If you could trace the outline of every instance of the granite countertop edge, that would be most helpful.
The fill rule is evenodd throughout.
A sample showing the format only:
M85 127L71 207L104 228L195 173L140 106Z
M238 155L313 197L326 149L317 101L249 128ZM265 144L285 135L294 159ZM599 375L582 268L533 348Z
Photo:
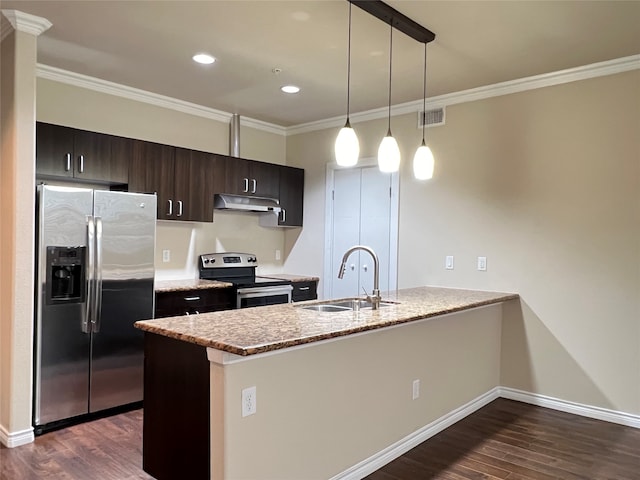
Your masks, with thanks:
M135 326L144 331L242 356L248 356L365 332L518 299L519 294L431 287L421 287L413 289L399 290L396 295L384 299L399 302L396 306L385 307L377 311L365 310L358 312L325 313L301 309L297 306L289 304L216 312L180 317L171 317L136 322ZM311 301L304 304L322 303L322 301Z

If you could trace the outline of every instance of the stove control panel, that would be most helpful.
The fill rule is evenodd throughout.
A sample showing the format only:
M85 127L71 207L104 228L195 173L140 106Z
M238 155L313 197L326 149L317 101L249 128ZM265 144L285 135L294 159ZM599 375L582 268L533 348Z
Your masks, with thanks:
M257 267L257 258L255 254L241 253L213 253L211 254L204 254L200 256L200 269L215 268L251 267Z

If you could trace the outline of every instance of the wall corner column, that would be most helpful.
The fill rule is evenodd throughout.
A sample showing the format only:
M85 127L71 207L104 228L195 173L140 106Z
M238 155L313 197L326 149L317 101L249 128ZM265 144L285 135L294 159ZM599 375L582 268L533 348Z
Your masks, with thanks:
M33 442L32 411L33 315L35 207L35 124L37 37L52 25L48 20L18 11L2 9L0 17L1 66L0 89L1 130L0 195L0 281L0 442L9 448Z

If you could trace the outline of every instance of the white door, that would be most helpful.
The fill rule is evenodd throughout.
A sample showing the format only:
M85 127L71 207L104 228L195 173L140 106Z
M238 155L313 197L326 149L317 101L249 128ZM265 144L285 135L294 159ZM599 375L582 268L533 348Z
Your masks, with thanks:
M373 259L367 252L356 251L348 258L346 271L342 280L337 277L343 255L353 245L363 245L371 247L378 255L380 271L380 291L384 292L396 289L397 239L397 176L379 172L378 166L365 166L358 168L333 170L329 172L328 181L330 192L328 235L329 247L329 261L325 267L325 298L338 298L363 295L363 288L369 295L373 289L374 267Z

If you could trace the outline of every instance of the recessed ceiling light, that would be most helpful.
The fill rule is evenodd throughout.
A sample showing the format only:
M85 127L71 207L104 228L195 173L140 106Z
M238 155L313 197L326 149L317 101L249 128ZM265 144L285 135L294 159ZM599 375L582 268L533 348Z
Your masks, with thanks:
M292 85L286 85L282 87L281 86L281 90L286 93L293 94L298 93L300 90L300 88L296 86Z
M202 53L200 53L195 55L191 58L196 62L202 64L211 64L215 62L215 58L212 56L208 54Z

